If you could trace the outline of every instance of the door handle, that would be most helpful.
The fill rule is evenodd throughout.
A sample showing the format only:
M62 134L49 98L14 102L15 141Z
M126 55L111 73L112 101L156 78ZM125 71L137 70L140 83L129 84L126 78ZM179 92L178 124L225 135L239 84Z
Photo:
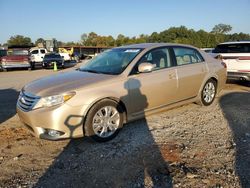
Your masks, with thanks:
M201 72L202 70L202 72L206 72L206 68L202 68Z
M175 79L176 78L176 74L174 73L170 73L169 75L169 79Z

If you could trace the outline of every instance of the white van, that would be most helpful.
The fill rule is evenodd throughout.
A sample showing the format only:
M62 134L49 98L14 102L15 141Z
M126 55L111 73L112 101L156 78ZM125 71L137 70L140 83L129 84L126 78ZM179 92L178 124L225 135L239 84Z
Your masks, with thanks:
M250 81L250 41L239 41L235 42L227 42L217 45L213 52L215 57L218 56L226 63L227 67L227 71L228 79L242 80L246 81Z

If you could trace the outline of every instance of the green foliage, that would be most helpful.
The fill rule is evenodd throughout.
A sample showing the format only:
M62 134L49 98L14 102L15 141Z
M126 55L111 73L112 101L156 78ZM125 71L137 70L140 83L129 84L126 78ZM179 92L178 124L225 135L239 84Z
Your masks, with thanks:
M217 26L216 24L212 30L212 33L219 34L217 33L224 34L225 34L231 31L232 30L232 26L225 24L217 24Z
M40 44L44 44L45 42L46 41L42 38L38 38L35 42L36 47L40 42Z
M203 30L194 31L196 30L186 28L185 26L176 27L172 27L159 33L153 32L150 36L142 34L137 37L130 37L124 36L123 34L119 34L115 40L112 36L105 37L107 36L101 36L93 32L86 34L81 35L81 41L83 45L90 46L118 46L137 43L154 42L176 43L189 44L200 48L211 47L215 47L219 43L230 41L245 40L250 39L250 35L243 33L225 34L233 29L230 25L222 24L218 24L213 28L212 32L208 32Z
M170 28L158 33L154 32L150 35L142 34L136 37L130 37L120 34L115 38L111 36L105 36L99 35L94 32L86 33L82 34L80 42L69 42L65 43L65 42L58 41L58 46L74 46L79 45L90 46L109 47L125 45L130 44L152 42L179 43L188 44L195 46L199 48L211 47L215 47L219 43L228 41L249 40L250 38L250 34L241 33L226 34L232 30L232 26L224 24L219 24L215 25L211 32L209 32L202 30L194 31L196 30L186 28L185 26L175 27L170 27ZM24 45L29 46L27 45L32 45L31 39L20 35L17 35L10 38L7 43L9 45L18 45L22 46ZM35 41L36 46L40 42L44 42L44 39L40 38Z
M25 37L21 35L14 35L16 36L11 36L9 40L7 42L8 46L31 46L34 44L30 41L32 40L28 37Z

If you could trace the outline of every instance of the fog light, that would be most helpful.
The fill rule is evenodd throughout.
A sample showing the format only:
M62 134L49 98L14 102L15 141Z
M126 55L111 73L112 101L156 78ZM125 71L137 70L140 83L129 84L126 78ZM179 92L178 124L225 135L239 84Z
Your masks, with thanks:
M55 130L50 129L46 130L47 134L52 137L58 137L64 134L65 133Z

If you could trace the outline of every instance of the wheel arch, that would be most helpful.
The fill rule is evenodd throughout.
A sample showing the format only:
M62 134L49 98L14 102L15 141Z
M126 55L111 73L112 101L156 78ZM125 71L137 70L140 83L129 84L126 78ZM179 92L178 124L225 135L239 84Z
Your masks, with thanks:
M98 103L106 99L108 99L114 101L121 106L124 111L123 115L123 119L124 123L127 123L127 108L124 102L118 98L117 97L107 96L108 97L103 97L96 100L91 103L87 109L85 115L84 113L85 119L88 114L91 108L97 104Z

